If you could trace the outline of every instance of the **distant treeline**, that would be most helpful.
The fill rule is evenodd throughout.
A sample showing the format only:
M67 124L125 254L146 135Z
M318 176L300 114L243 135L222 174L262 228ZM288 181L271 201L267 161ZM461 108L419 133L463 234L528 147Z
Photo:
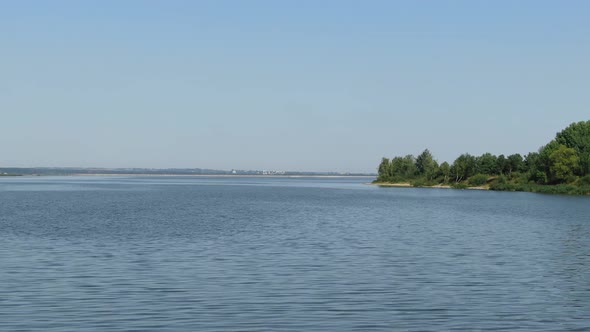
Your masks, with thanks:
M590 194L590 121L583 121L572 124L557 134L555 138L536 152L531 152L524 156L517 154L496 156L490 153L485 153L480 156L474 156L467 153L461 155L451 164L444 162L440 164L436 161L428 149L416 157L411 155L395 157L391 159L383 158L378 168L377 183L410 183L416 186L449 185L460 188L482 186L495 190L526 191L575 194Z
M86 168L64 167L46 167L26 168L0 167L0 176L31 175L55 176L68 175L82 175L86 174L113 175L237 175L273 175L296 176L374 176L374 174L362 173L317 172L307 171L283 171L279 172L273 171L247 170L233 170L229 171L225 170L206 169L194 168L195 169L181 168L155 169L151 168Z
M42 175L46 176L51 175L65 175L96 174L113 175L136 174L148 174L152 175L165 174L192 175L190 174L201 175L210 175L225 174L229 173L225 171L206 169L155 169L133 168L118 168L114 169L100 168L87 168L65 167L44 167L26 168L4 167L0 169L0 173L3 173L19 175Z

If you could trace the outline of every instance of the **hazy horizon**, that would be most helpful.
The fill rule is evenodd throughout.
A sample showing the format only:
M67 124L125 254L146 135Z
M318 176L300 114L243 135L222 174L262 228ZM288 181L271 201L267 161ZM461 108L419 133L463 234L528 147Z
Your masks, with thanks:
M0 167L58 167L259 169L299 171L375 172L381 157L421 153L427 147L439 161L451 162L462 153L524 154L539 149L570 123L590 119L590 97L588 90L590 47L589 1L496 1L492 2L450 1L431 2L353 1L260 1L242 2L220 1L114 1L88 2L61 1L43 2L5 1L0 3L0 109Z

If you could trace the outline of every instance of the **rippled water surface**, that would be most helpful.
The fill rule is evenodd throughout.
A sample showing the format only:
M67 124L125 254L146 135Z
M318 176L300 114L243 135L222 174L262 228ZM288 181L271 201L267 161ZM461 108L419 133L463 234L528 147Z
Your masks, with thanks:
M590 331L590 198L519 193L434 189L382 188L362 184L370 179L195 177L25 177L0 179L0 331L479 331Z

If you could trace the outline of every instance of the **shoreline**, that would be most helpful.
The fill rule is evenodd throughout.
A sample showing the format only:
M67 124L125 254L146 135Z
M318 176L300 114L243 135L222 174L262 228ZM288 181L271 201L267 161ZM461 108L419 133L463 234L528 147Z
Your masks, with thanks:
M444 185L440 184L431 186L413 186L412 184L408 183L384 183L386 182L378 183L373 183L371 182L366 184L373 185L383 187L388 187L411 188L429 188L452 189L456 189L463 190L461 189L476 190L490 190L489 187L478 186L474 187L460 188L455 188L449 185Z

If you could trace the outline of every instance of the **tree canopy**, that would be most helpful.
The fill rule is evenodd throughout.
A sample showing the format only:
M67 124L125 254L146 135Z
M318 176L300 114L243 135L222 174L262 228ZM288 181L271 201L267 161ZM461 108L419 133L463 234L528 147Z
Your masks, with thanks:
M556 134L555 138L542 147L536 152L531 152L523 156L517 153L506 156L487 153L477 156L465 153L456 158L452 164L445 162L439 164L430 151L426 149L415 158L411 155L384 158L379 165L377 182L409 182L429 184L449 184L493 182L504 186L508 184L519 185L576 185L585 186L590 185L590 121L581 121L570 125Z

